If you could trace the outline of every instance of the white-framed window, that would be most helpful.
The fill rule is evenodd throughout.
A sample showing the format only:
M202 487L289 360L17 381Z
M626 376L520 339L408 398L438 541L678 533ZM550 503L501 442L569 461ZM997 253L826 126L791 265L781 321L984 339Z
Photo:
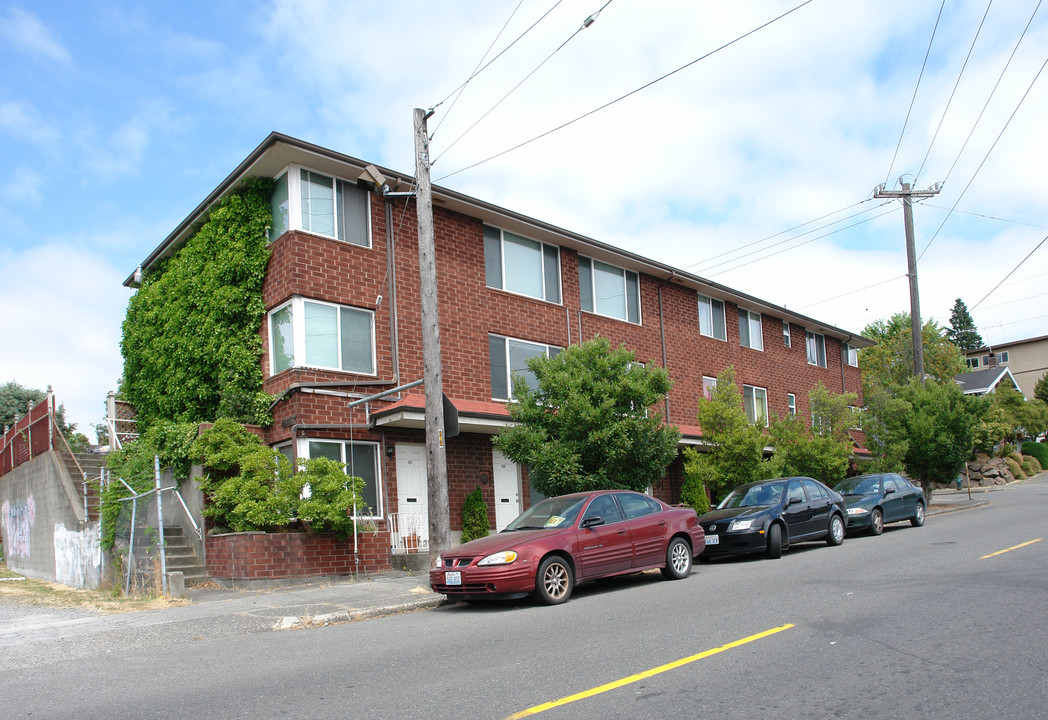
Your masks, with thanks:
M560 347L521 340L499 335L489 334L489 362L492 398L496 400L512 400L512 375L520 375L526 379L529 389L538 390L537 380L527 365L528 359L539 356L554 357L561 351Z
M847 362L848 365L854 367L858 367L858 348L850 344L846 344L845 347Z
M699 294L698 299L698 309L700 334L720 340L726 340L725 321L725 310L723 301Z
M485 269L487 286L560 304L561 299L560 256L558 247L526 238L491 226L484 226Z
M717 386L717 378L708 376L702 376L702 383L703 397L708 400L712 398L713 389Z
M980 364L979 357L970 357L966 359L966 363L967 367L975 369L979 368Z
M640 293L638 273L604 263L584 256L579 256L580 305L581 310L640 324Z
M791 341L790 326L789 321L783 320L783 337L784 347L789 348L791 347Z
M370 208L370 192L351 182L292 164L276 178L271 198L272 222L269 231L270 243L289 230L298 230L333 238L364 247L371 247Z
M323 457L345 464L346 475L361 478L364 482L362 498L365 509L361 510L357 517L379 519L383 518L383 500L380 480L379 443L371 442L299 438L299 457L309 459Z
M738 309L739 320L740 343L743 347L747 347L758 350L763 350L763 344L761 315L757 313L741 308Z
M793 393L787 393L787 406L788 414L792 416L796 416L796 395Z
M293 367L306 367L374 375L376 365L374 311L367 310L307 299L297 296L269 312L271 375Z
M807 360L808 364L814 365L825 368L826 364L825 339L824 335L810 331L806 331L806 342Z
M755 386L743 385L743 401L746 414L749 421L762 424L766 427L768 423L767 394L767 389Z
M999 365L1007 364L1009 361L1009 351L1001 351L997 356Z

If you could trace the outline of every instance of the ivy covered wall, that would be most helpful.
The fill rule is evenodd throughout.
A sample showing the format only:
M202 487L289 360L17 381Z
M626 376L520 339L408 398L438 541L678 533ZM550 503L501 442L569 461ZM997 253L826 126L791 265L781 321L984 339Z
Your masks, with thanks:
M150 270L130 302L122 330L121 350L124 360L123 397L136 407L140 432L160 420L183 422L206 422L225 416L245 423L270 424L267 409L272 399L262 391L261 342L259 331L265 312L262 291L268 257L266 228L271 222L270 199L272 180L251 178L224 199L190 240L172 257Z

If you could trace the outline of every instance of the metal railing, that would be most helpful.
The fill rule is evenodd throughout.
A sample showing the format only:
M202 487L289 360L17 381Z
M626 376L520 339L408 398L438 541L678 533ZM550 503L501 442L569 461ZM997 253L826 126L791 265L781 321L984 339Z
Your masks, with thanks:
M397 512L387 516L389 527L391 549L393 553L428 552L429 548L428 529L428 513L420 512Z

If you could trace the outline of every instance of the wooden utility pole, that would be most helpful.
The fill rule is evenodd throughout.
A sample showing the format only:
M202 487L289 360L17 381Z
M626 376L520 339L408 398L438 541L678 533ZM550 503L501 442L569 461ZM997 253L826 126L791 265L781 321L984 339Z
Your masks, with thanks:
M914 232L913 228L912 199L932 197L940 191L939 183L925 191L912 191L909 183L901 182L902 189L895 191L885 191L883 184L877 187L874 192L874 198L901 198L903 202L904 226L907 250L911 324L914 361L914 375L923 382L925 373L924 369L922 327L920 312Z
M416 208L418 223L421 309L425 400L425 434L426 440L430 562L430 568L438 556L450 546L449 502L444 423L441 349L439 325L434 229L427 120L433 113L416 108L413 112L417 183Z

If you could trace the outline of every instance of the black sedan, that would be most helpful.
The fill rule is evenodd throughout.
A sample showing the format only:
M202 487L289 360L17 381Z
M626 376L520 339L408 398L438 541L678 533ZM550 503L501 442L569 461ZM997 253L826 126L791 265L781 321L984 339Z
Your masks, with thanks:
M737 487L713 510L701 516L699 522L706 534L704 558L733 554L763 553L770 558L780 558L783 550L798 542L825 539L830 546L841 545L845 535L846 506L842 496L822 483L807 477L789 477L744 484Z
M875 535L881 535L885 523L909 520L914 527L924 525L926 505L923 491L898 474L892 473L879 473L848 478L835 486L836 490L843 495L847 504L847 528L848 532L866 530Z

